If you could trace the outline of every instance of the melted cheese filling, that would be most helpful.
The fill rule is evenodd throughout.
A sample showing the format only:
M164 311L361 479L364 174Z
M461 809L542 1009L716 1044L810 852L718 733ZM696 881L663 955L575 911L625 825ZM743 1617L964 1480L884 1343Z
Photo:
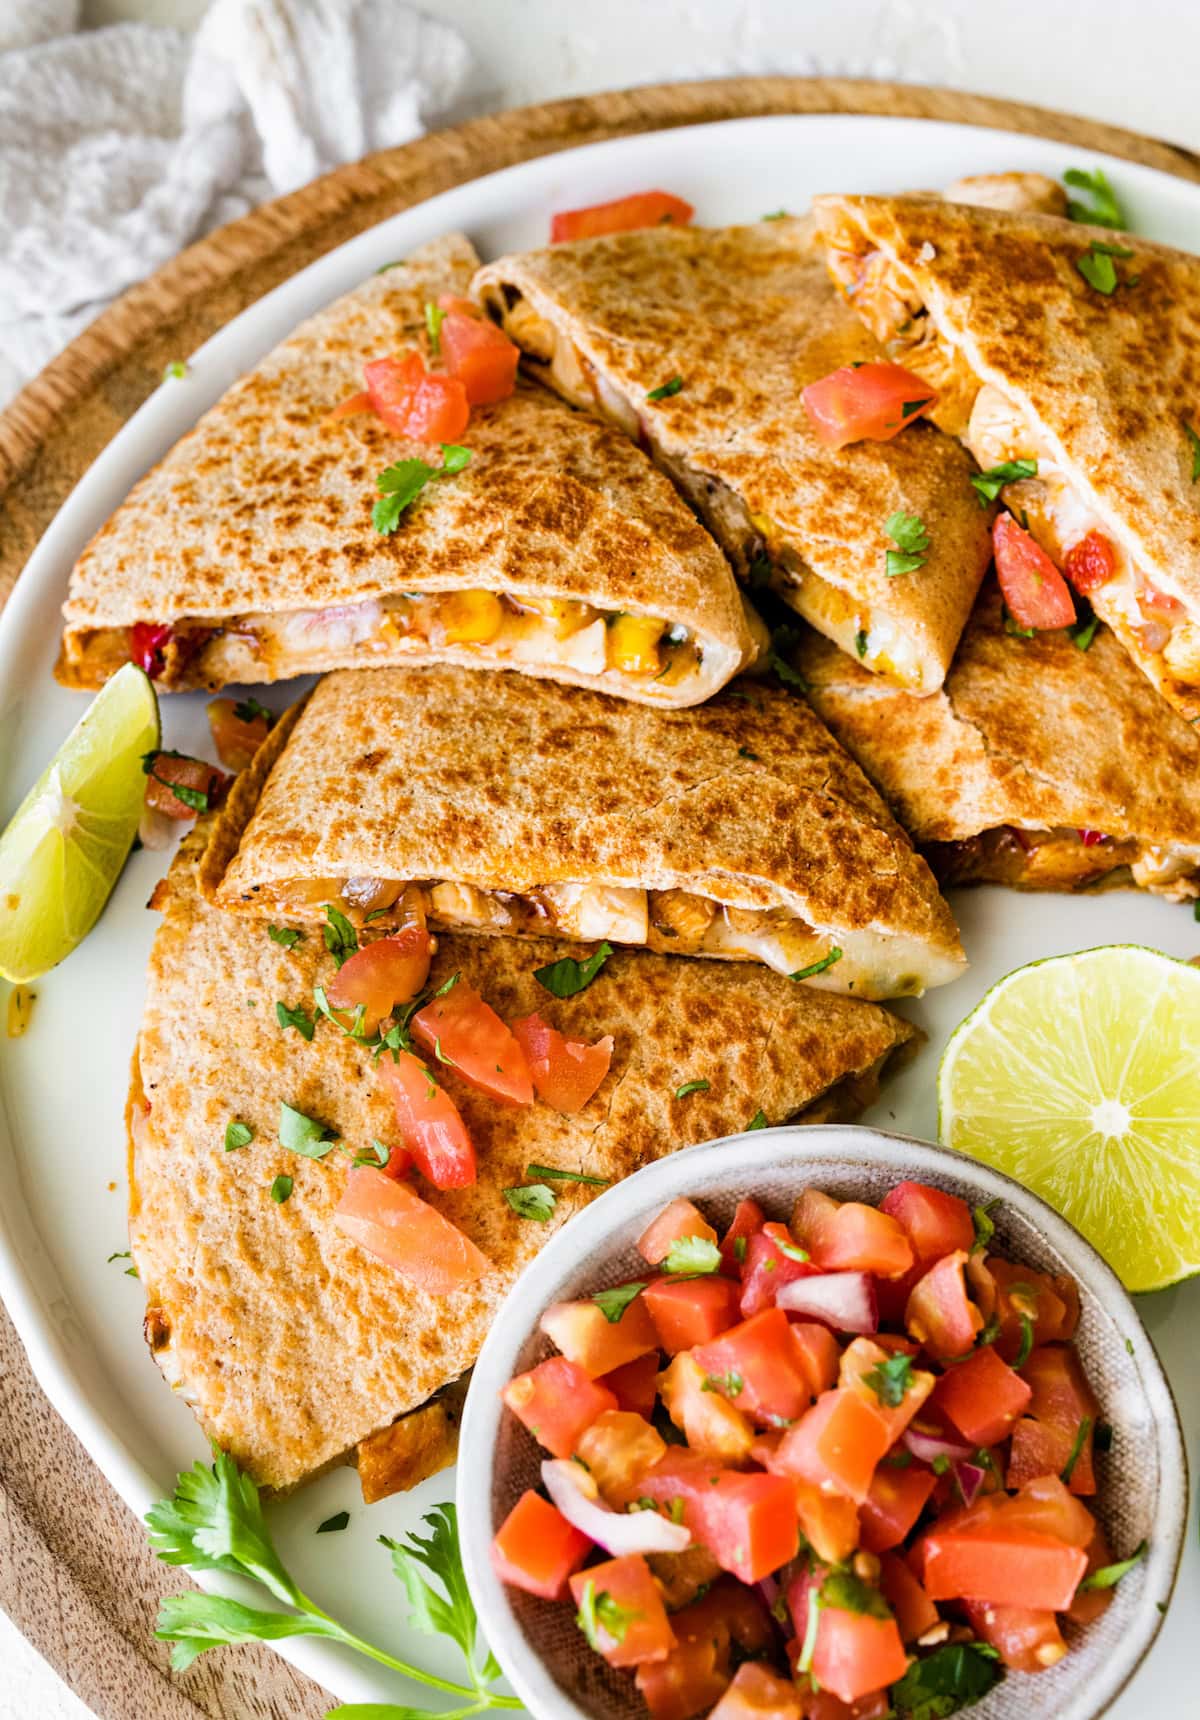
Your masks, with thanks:
M926 985L943 983L959 973L959 964L930 951L917 940L871 932L816 929L786 908L743 907L679 889L656 890L617 884L560 882L517 892L486 890L462 882L434 881L417 885L397 879L355 878L282 881L253 891L255 906L283 918L306 919L325 903L339 901L351 920L382 932L418 912L435 928L545 937L560 934L587 942L608 941L681 955L758 961L789 977L821 963L837 948L841 954L809 979L815 986L872 999L921 994Z

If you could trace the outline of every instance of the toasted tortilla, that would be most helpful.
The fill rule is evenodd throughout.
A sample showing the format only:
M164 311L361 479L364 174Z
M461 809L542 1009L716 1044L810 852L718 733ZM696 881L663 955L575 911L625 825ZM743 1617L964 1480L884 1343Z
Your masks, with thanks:
M984 467L1019 458L1037 459L1037 477L1007 486L1002 496L1060 565L1071 548L1093 530L1105 535L1116 552L1116 574L1088 593L1095 608L1161 693L1190 720L1200 719L1200 505L1193 434L1200 421L1200 259L1136 237L1031 212L1015 214L916 199L829 196L813 205L834 276L874 336L886 342L893 357L939 387L942 397L932 417L966 442ZM1086 280L1079 263L1112 265L1116 286L1108 294ZM1175 603L1164 615L1154 592Z
M564 244L488 264L473 288L526 354L527 367L574 402L615 420L643 442L692 503L744 577L769 558L769 581L790 606L870 668L921 693L939 687L989 558L988 531L969 486L970 462L930 425L913 424L890 442L862 442L835 452L819 443L800 398L804 386L842 366L881 357L878 347L830 290L808 222L786 218L722 230L668 226ZM888 521L897 512L919 516L931 538L927 561L915 574L887 578ZM680 390L656 401L651 394L677 377Z
M533 969L565 953L563 944L444 937L434 960L433 985L460 971L507 1020L535 1011L576 1039L614 1038L612 1069L581 1114L564 1118L544 1105L502 1106L443 1072L480 1153L477 1185L441 1194L421 1182L419 1192L471 1236L495 1267L470 1288L434 1299L348 1240L331 1222L351 1160L336 1150L319 1162L288 1152L276 1142L281 1099L324 1122L351 1151L397 1141L395 1118L365 1049L322 1020L311 1043L276 1023L275 1001L311 1008L314 984L328 984L335 968L319 937L308 936L288 951L271 941L262 922L208 907L195 884L202 832L189 837L159 897L165 913L153 947L130 1101L130 1230L132 1254L147 1298L146 1337L165 1378L191 1406L208 1436L233 1454L260 1485L287 1490L336 1462L470 1367L512 1279L556 1229L596 1191L562 1182L555 1212L546 1224L519 1219L501 1197L536 1162L617 1180L672 1149L742 1129L759 1111L774 1125L817 1105L823 1119L868 1103L880 1071L918 1037L911 1025L866 1002L816 994L750 963L715 966L643 954L615 954L589 988L568 1000L555 1000L534 980ZM255 1131L247 1148L225 1151L225 1126L235 1118ZM294 1179L291 1197L277 1205L268 1192L278 1174ZM709 1085L677 1099L678 1088L699 1078Z
M875 782L945 883L998 882L1033 889L1071 889L1106 884L1136 884L1178 900L1200 895L1200 735L1160 700L1108 629L1101 626L1085 652L1062 630L1021 637L1006 630L1001 594L991 580L984 586L942 693L924 701L886 688L811 633L797 652L812 702L834 734Z
M439 465L438 451L397 436L369 411L333 419L330 412L362 389L364 362L426 345L424 306L442 293L463 293L479 260L464 237L451 236L428 245L313 316L232 388L140 483L84 551L71 576L58 678L71 686L96 687L130 655L133 623L171 624L155 673L162 690L277 680L314 670L402 661L446 661L552 677L661 706L692 704L710 695L756 654L747 615L724 557L646 457L612 430L569 410L543 390L523 384L509 400L474 409L463 439L472 455L464 470L431 479L388 536L371 523L379 472L409 458ZM630 641L604 623L619 615L655 623Z
M253 771L238 782L204 863L203 885L217 905L294 923L322 920L326 901L382 930L410 911L405 885L420 885L423 909L434 928L515 935L560 935L652 947L665 953L764 960L786 974L814 969L809 983L874 999L911 994L958 977L965 963L953 920L927 869L870 785L803 702L776 685L745 682L686 714L649 712L599 695L506 676L467 678L453 667L332 674L320 683L290 729L271 737Z

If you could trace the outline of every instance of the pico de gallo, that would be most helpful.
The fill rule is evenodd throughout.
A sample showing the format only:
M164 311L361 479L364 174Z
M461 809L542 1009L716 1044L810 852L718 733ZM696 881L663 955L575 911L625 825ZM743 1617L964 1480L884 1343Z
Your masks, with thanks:
M936 1187L903 1181L875 1207L805 1189L785 1224L745 1197L722 1234L690 1199L674 1199L639 1239L640 1275L546 1310L539 1325L555 1352L509 1382L502 1399L542 1448L541 1488L525 1491L494 1535L493 1565L503 1581L551 1603L571 1605L586 1641L611 1667L628 1669L653 1720L849 1720L951 1713L979 1698L1008 1671L1038 1674L1068 1654L1067 1631L1096 1619L1145 1547L1117 1562L1090 1504L1099 1487L1097 1458L1111 1439L1073 1343L1080 1303L1074 1280L1014 1263L996 1249L991 1215Z

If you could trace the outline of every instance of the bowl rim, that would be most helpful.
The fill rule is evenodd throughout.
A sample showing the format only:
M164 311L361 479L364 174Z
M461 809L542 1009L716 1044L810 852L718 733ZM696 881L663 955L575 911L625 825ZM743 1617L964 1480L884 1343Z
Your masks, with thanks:
M491 1566L493 1471L502 1410L500 1395L542 1309L555 1299L559 1286L616 1226L685 1192L703 1201L706 1177L737 1162L751 1186L755 1176L780 1167L836 1159L895 1170L901 1179L939 1171L976 1185L983 1199L1000 1198L1041 1229L1050 1247L1080 1265L1071 1268L1102 1305L1125 1341L1147 1394L1158 1445L1161 1481L1147 1561L1145 1602L1098 1676L1058 1720L1096 1720L1126 1687L1156 1640L1174 1589L1189 1517L1190 1487L1186 1448L1175 1398L1161 1361L1128 1292L1092 1244L1039 1196L1003 1172L949 1148L892 1131L857 1124L791 1125L726 1136L679 1150L645 1166L604 1192L561 1226L519 1276L502 1302L474 1368L460 1431L456 1497L464 1571L483 1635L513 1688L536 1720L595 1720L594 1714L578 1706L548 1672L513 1613L506 1590Z

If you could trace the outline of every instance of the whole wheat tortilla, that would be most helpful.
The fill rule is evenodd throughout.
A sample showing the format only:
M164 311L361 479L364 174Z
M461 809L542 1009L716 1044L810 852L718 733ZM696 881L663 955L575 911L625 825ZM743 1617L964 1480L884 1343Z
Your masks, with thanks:
M667 226L563 244L499 260L481 269L474 288L502 322L518 296L564 335L637 414L663 466L688 474L688 494L739 570L746 574L755 554L754 533L729 529L712 505L713 486L728 486L754 515L773 522L810 570L841 593L847 617L885 616L916 646L921 668L919 692L939 686L989 559L989 530L968 482L972 465L960 448L928 425L914 424L889 442L861 442L835 452L819 443L800 398L805 385L842 366L881 357L881 351L831 288L806 221L779 219L725 230ZM928 559L915 575L886 577L887 521L896 512L919 516L930 537ZM784 600L795 603L805 580L776 568L772 579ZM680 391L657 401L647 395L677 375Z
M687 627L704 647L701 669L684 684L607 672L598 681L621 695L665 706L707 697L756 653L741 600L724 557L649 460L623 437L527 384L506 402L475 408L463 440L472 453L465 470L429 482L390 536L372 528L377 473L402 459L441 457L390 432L371 412L332 420L330 410L363 388L363 362L422 344L425 303L445 292L463 293L479 260L464 237L450 236L426 246L313 316L225 394L137 487L86 548L71 575L59 678L73 686L94 686L128 654L127 628L134 622L210 621L217 629L239 617L335 609L409 592L483 590L523 597L581 599L601 610L651 615ZM372 638L369 649L325 644L302 629L285 663L226 629L165 684L172 688L270 680L313 670L414 657L413 640ZM485 646L425 646L419 659L505 667L591 685L598 678L558 665L512 660Z
M276 1023L275 1002L311 1008L314 982L327 984L334 968L318 937L309 935L288 951L271 940L263 923L206 906L195 883L203 831L189 837L158 897L165 914L153 947L131 1096L130 1227L132 1253L147 1299L146 1334L162 1373L193 1409L205 1431L266 1487L291 1489L470 1367L507 1288L540 1245L596 1191L561 1183L555 1216L545 1225L517 1218L500 1196L535 1161L617 1180L674 1148L742 1129L759 1112L776 1125L818 1102L821 1120L870 1100L876 1071L915 1041L916 1029L872 1004L812 992L753 964L699 964L644 954L614 955L588 989L569 1000L555 1000L535 982L532 970L564 953L561 944L443 937L430 979L436 984L459 970L507 1020L534 1011L574 1038L614 1037L613 1065L600 1090L577 1117L562 1117L545 1106L503 1107L444 1073L479 1150L480 1180L472 1188L439 1193L420 1183L420 1192L470 1235L495 1266L476 1286L437 1300L349 1242L331 1221L350 1159L336 1152L316 1163L276 1144L280 1100L322 1121L352 1150L397 1141L393 1111L374 1077L369 1053L324 1021L310 1043ZM247 1148L226 1152L223 1137L231 1119L255 1131ZM290 1199L276 1205L268 1190L281 1173L294 1179ZM682 1084L702 1078L708 1088L676 1098ZM151 1110L140 1123L142 1094Z
M299 879L367 877L450 880L489 890L520 892L561 881L686 890L753 908L785 907L833 937L863 931L917 945L927 985L957 977L964 959L954 923L930 873L867 780L802 701L776 685L748 681L687 712L653 712L597 694L509 676L466 677L453 667L338 672L319 683L290 730L280 731L235 789L204 863L203 886L221 907L271 914L274 906L255 902L261 887ZM821 977L836 985L837 966Z

